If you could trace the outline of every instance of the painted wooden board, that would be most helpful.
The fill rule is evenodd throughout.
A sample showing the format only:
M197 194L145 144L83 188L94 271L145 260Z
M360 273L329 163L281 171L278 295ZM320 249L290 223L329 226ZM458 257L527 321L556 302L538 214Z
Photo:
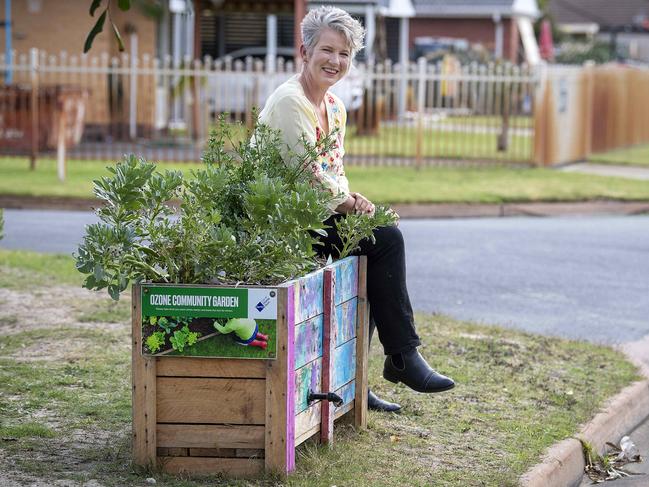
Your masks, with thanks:
M317 431L319 431L321 410L321 401L318 401L311 404L307 409L295 416L295 431L296 445L308 438L313 434L312 430L317 427Z
M320 357L306 364L295 372L295 411L297 415L308 407L307 401L309 390L316 392L321 392L322 384L322 358Z
M349 300L358 294L358 257L349 257L335 262L331 265L335 270L335 277L336 287L334 301L336 305Z
M263 473L264 469L264 459L248 458L221 458L199 457L157 457L163 469L166 473L177 474L185 473L196 474L212 474L221 473L226 476L233 477L246 477L257 476Z
M302 277L296 280L294 288L295 323L300 323L317 315L323 313L323 286L324 270L320 270Z
M205 377L228 378L256 378L265 379L266 375L266 366L263 361L239 359L201 358L179 357L156 357L157 364L156 373L158 377Z
M340 410L347 410L349 405L354 402L355 392L355 381L353 380L335 391L343 400L343 404L335 408L334 412L336 413Z
M230 425L226 424L218 425L203 424L199 425L185 424L157 424L157 437L158 447L177 448L224 448L247 449L263 449L265 431L264 426L248 425Z
M356 336L357 310L357 298L353 298L336 306L335 321L335 345L339 346L348 341Z
M266 385L264 380L250 379L179 378L157 377L157 423L218 423L241 424L265 424L265 399Z
M356 339L352 339L334 350L333 363L334 367L333 374L332 389L337 390L350 381L355 378L356 368Z
M295 368L298 369L317 358L322 356L323 315L321 314L295 326Z

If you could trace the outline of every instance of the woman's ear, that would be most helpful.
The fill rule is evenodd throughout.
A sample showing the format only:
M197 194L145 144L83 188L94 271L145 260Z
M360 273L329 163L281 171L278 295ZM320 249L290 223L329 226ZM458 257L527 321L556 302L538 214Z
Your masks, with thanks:
M307 51L303 43L300 47L300 55L303 61L306 62L307 62Z

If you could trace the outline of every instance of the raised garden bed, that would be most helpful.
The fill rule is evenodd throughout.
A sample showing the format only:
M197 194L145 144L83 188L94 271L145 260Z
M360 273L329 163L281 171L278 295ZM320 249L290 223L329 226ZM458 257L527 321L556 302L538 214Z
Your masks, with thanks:
M345 418L364 429L367 419L367 374L368 318L366 294L366 257L348 257L302 277L276 286L227 288L222 286L141 284L133 286L133 450L135 464L158 467L169 473L211 474L216 473L234 477L249 477L271 472L285 475L295 468L295 447L314 436L324 443L332 443L334 420ZM242 318L245 309L248 318L254 318L260 332L267 337L267 347L242 346L229 334L215 332L214 320L222 323L227 317ZM161 317L177 321L175 328L198 334L179 350L172 347L168 339L154 352L147 346L147 337L154 333ZM312 393L334 393L329 398L342 400L341 404L315 398ZM210 306L216 302L232 306Z

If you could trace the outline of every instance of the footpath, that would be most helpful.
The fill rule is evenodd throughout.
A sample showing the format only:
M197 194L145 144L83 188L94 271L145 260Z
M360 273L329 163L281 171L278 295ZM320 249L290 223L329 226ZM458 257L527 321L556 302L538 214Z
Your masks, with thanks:
M628 215L649 214L649 202L636 202L597 200L581 202L504 203L486 204L464 203L402 204L391 205L402 218L474 218L528 216L545 217L550 216L591 215ZM44 196L0 195L0 208L15 209L28 209L90 211L101 204L99 200L87 198L54 197Z

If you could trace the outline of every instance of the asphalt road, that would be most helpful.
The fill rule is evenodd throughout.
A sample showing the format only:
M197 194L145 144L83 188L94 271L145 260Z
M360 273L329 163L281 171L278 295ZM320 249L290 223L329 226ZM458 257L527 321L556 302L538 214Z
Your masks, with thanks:
M407 249L408 283L414 308L418 311L443 313L457 318L514 327L539 333L606 343L620 343L637 340L649 334L649 216L631 217L498 218L442 220L403 220L400 225L405 237ZM13 210L5 210L5 239L0 242L0 247L28 249L43 252L72 253L81 239L85 225L96 220L88 212Z

